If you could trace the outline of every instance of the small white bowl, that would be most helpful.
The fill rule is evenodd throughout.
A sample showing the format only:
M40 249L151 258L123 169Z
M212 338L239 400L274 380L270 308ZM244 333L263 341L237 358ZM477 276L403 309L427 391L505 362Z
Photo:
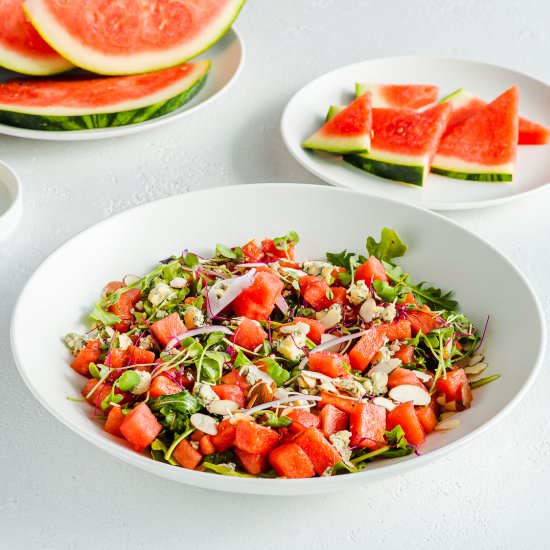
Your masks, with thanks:
M5 240L18 224L22 214L22 190L20 182L15 172L6 164L0 161L0 241Z

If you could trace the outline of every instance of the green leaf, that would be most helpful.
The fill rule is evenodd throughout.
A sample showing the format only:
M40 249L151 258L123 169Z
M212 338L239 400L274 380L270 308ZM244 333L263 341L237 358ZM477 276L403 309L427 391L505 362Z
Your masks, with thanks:
M151 410L159 419L164 428L176 433L183 433L189 429L189 416L194 413L198 412L202 407L196 398L186 390L177 394L162 396L148 401L148 405Z
M400 287L393 287L384 281L374 280L373 282L373 286L376 293L382 300L382 301L390 303L394 301L399 295Z
M168 282L172 280L177 274L180 269L180 263L176 260L164 266L162 272L162 276L164 280Z
M206 461L212 464L219 464L236 463L237 461L236 455L232 449L222 452L217 451L211 454L205 456L205 461Z
M206 469L221 475L236 477L252 478L256 477L256 476L239 472L223 464L213 464L209 462L203 462L202 465Z
M209 335L206 342L206 347L211 347L217 344L223 340L225 336L224 333L220 332L214 332Z
M151 454L152 458L156 461L167 463L175 466L179 466L176 460L171 457L167 460L165 459L165 455L168 451L168 447L159 439L155 439L151 444Z
M273 239L274 245L278 250L287 251L291 243L292 244L297 244L299 241L299 237L297 233L293 230L288 232L285 236L281 237L277 237Z
M89 316L90 319L101 323L107 326L119 323L122 320L117 316L109 312L104 310L100 303L97 303L92 311Z
M192 269L194 269L199 266L199 261L198 256L192 253L187 253L185 257L183 259L184 264L188 267Z
M90 363L89 364L89 369L88 367L89 372L93 378L99 379L101 376L100 370L96 364L92 362Z
M267 418L262 421L261 424L274 428L287 427L293 424L293 420L286 416L278 416L275 412L267 410L258 412L257 416L266 416Z
M343 267L350 272L358 266L366 261L365 257L361 255L357 255L346 250L339 253L333 253L327 252L326 257L328 262L335 266Z
M126 370L121 376L118 380L118 387L123 391L131 391L140 381L140 377L138 373L132 370Z
M238 369L243 366L252 364L250 360L245 355L242 350L239 350L233 364L234 369Z
M231 249L224 245L217 242L215 251L215 255L218 256L231 259L236 259L237 255Z
M407 250L407 246L401 239L395 230L383 228L381 232L381 238L378 244L373 237L369 236L367 240L366 247L369 254L374 256L380 260L392 263L394 258L403 256Z
M266 371L273 379L278 386L282 386L290 377L290 373L285 369L279 365L276 361L270 358L263 359L264 364L268 363Z
M201 365L201 381L216 384L222 376L223 367L225 360L225 354L221 353L222 352L207 351L204 356Z

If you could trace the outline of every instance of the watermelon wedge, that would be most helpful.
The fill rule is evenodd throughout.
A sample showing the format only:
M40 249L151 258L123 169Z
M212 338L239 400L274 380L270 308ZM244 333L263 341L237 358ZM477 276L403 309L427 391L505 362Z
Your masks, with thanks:
M371 91L373 108L419 109L428 105L436 102L439 94L439 87L432 85L410 84L399 84L356 83L356 96L361 95L367 91Z
M371 149L368 154L353 154L344 156L344 160L368 172L383 178L422 187L426 177L429 172L431 160L438 146L441 137L446 127L452 108L445 104L440 104L421 112L409 110L377 108L373 109L373 135Z
M102 0L25 0L24 8L34 26L50 46L75 65L100 74L117 75L143 73L177 65L196 56L216 42L229 28L244 4L245 0L202 0L198 1L150 0L120 0L109 2Z
M50 131L75 130L119 126L137 123L169 113L191 99L203 86L210 68L210 61L202 60L152 73L115 77L98 77L43 79L16 79L0 84L0 122L20 127Z
M453 106L453 113L451 116L446 133L450 132L455 126L473 114L484 108L488 104L465 89L459 89L442 100L442 102L450 102ZM518 145L543 145L550 143L550 129L538 123L525 118L519 117Z
M73 66L63 58L44 41L28 20L22 8L23 0L1 0L0 5L0 65L13 71L31 75L50 75L69 70Z
M370 149L372 121L371 94L367 92L355 100L329 120L316 132L303 142L302 147L336 153L366 152Z
M443 137L433 161L431 170L435 173L458 179L501 182L512 181L513 177L518 138L518 123L519 89L514 86L499 96L491 103L481 107L480 109L452 127ZM440 105L449 104L448 100Z

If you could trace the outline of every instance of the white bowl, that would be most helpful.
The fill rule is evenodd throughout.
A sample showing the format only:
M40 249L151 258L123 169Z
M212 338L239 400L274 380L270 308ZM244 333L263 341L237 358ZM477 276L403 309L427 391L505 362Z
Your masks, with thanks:
M22 190L21 185L16 173L6 164L0 161L0 241L5 240L15 229L22 215Z
M138 133L174 122L195 112L205 107L217 99L233 85L241 71L245 61L245 46L242 38L235 28L231 28L220 40L196 59L209 59L213 62L203 89L190 101L170 113L144 122L118 127L68 131L50 131L21 128L0 123L0 134L31 139L55 141L75 141L104 139ZM0 68L0 82L25 76Z
M545 341L544 321L539 303L526 279L503 255L471 232L439 215L386 199L370 197L351 191L319 186L290 184L258 184L219 188L171 197L126 211L94 226L65 243L44 262L29 280L16 305L11 328L12 349L21 375L38 400L60 421L96 446L129 463L166 478L210 489L259 494L301 494L331 491L395 475L426 464L465 443L491 425L515 404L526 391L541 363ZM216 243L240 244L253 237L276 236L293 229L300 234L299 257L320 258L327 251L340 251L345 248L363 252L367 235L378 236L382 227L395 228L409 245L409 251L402 263L417 281L428 280L448 289L455 289L457 298L475 323L482 326L488 314L492 316L485 347L490 366L488 373L501 373L499 381L476 390L473 407L460 414L461 426L447 433L438 432L429 436L419 456L375 462L363 473L335 477L300 480L235 478L187 470L156 462L147 456L135 453L121 440L105 433L99 424L89 419L89 405L67 401L66 396L78 396L84 381L69 368L70 355L60 340L67 331L84 329L82 321L106 282L130 273L144 274L159 260L186 248L202 253L212 253ZM113 235L130 235L124 246Z
M322 122L330 105L347 103L352 99L355 82L405 83L438 84L442 97L460 88L465 88L488 102L516 83L520 89L520 114L550 127L550 85L522 73L495 65L469 60L415 56L404 56L368 60L338 68L317 78L300 89L291 99L284 110L281 125L282 137L290 153L305 168L328 183L377 196L386 197L434 210L450 210L486 207L514 200L539 191L550 183L549 146L519 146L514 183L494 183L457 180L433 174L429 175L422 189L382 179L367 173L343 161L336 155L320 154L302 149L301 144Z

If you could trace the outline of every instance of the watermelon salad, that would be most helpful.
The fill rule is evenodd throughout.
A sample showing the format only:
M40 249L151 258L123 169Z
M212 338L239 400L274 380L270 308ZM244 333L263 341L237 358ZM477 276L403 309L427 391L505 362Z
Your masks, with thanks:
M219 40L231 26L246 0L202 0L198 2L174 2L170 0L120 0L116 2L67 0L4 0L0 5L0 67L34 77L13 79L0 83L0 123L36 130L61 131L111 127L139 123L170 113L192 99L204 85L210 66L208 59L185 64ZM36 78L68 71L76 67L82 70L62 77Z
M328 109L324 125L301 144L304 148L340 154L343 161L379 177L422 188L430 172L457 179L500 182L513 181L517 145L544 145L550 143L550 130L538 123L519 116L519 89L515 86L504 92L489 104L462 88L437 103L439 92L438 86L414 84L398 85L374 83L357 83L355 87L356 99L347 106L332 105Z
M380 239L367 238L365 255L348 252L328 252L323 260L299 260L294 256L299 237L293 230L284 236L230 248L219 243L212 258L189 251L164 259L144 277L129 276L110 282L89 316L95 326L86 334L68 333L64 341L72 353L71 368L84 379L81 398L70 399L89 403L91 419L102 424L109 437L124 439L135 451L148 453L152 459L183 468L237 477L306 478L359 472L373 462L422 452L422 444L432 431L454 429L461 423L456 413L472 406L475 388L497 379L498 375L478 378L488 366L480 349L485 335L461 312L451 293L422 283L416 285L396 260L408 249L395 231L383 228Z

